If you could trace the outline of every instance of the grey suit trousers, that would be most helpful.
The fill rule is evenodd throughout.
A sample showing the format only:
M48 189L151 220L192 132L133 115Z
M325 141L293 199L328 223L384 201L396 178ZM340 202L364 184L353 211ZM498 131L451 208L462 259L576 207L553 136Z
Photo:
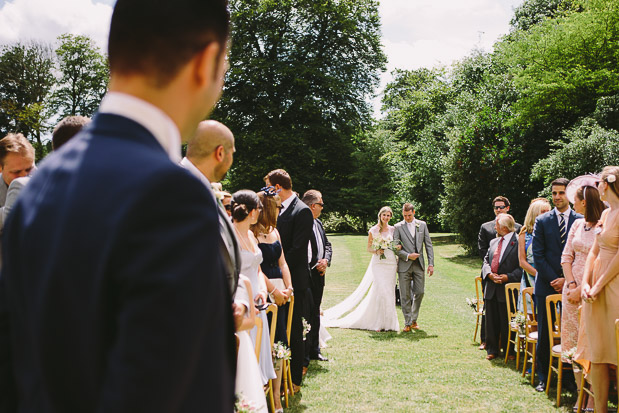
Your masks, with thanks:
M412 262L412 264L406 272L398 272L401 302L401 306L405 321L405 325L409 326L417 321L422 300L424 295L425 279L424 269L422 268L418 259Z

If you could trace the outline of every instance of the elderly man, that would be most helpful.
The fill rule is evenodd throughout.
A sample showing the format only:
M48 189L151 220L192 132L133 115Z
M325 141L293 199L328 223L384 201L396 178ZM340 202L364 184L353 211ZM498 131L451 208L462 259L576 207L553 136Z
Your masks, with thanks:
M232 412L234 403L235 346L230 294L219 253L219 224L215 204L198 179L179 166L181 141L190 137L218 100L223 84L229 20L226 0L116 0L107 44L111 75L108 92L90 126L49 157L22 192L4 229L4 265L0 279L0 407L7 412L116 412L185 413L205 411Z
M515 232L515 222L512 216L508 214L500 214L495 221L495 228L498 236L490 242L489 248L484 260L484 264L482 268L482 277L486 280L484 292L484 298L486 313L486 341L487 361L498 357L501 348L508 352L507 343L509 326L506 305L505 289L504 284L511 282L519 282L522 276L522 270L519 265L518 250L518 240Z

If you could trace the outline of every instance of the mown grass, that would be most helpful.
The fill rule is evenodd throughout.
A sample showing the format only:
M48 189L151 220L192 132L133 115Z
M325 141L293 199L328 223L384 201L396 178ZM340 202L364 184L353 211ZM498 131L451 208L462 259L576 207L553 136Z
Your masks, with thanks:
M499 360L485 361L485 352L477 350L478 343L472 341L475 319L465 302L465 297L474 297L474 278L479 272L481 263L479 259L463 257L461 248L453 243L452 239L441 234L435 241L435 275L426 280L426 292L418 322L422 329L414 333L375 332L329 328L333 338L323 353L329 358L329 362L312 362L300 395L295 396L287 412L439 412L453 411L524 412L570 411L575 399L565 393L561 408L554 408L554 389L549 399L544 393L538 393L514 368L514 362L506 364ZM335 254L327 275L323 308L328 308L342 300L354 290L365 272L370 256L365 250L367 240L365 236L351 235L330 235ZM400 326L404 326L401 312L398 307Z

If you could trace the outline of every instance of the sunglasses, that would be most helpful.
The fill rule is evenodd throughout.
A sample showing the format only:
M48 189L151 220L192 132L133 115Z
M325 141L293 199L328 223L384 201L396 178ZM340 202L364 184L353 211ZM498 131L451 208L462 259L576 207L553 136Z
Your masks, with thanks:
M508 207L506 206L494 206L494 209L497 210L502 210Z
M315 205L320 205L318 206L324 207L324 204L322 203L317 203L319 202L315 203Z

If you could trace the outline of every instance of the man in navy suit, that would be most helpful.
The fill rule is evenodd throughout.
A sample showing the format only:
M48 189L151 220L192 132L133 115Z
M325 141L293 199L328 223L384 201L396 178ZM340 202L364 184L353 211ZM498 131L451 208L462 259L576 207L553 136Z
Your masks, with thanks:
M558 178L551 183L551 187L554 209L540 216L536 220L533 235L532 247L535 265L537 272L535 284L535 293L538 329L538 341L536 350L537 370L540 381L535 390L545 392L550 353L546 308L546 297L553 294L560 294L565 280L561 265L561 255L571 226L575 220L583 216L575 213L570 207L565 190L569 182L566 178ZM569 380L567 374L565 380Z
M57 152L50 156L25 188L5 226L3 249L5 261L0 278L0 412L131 412L166 413L210 411L232 412L234 401L235 352L230 294L219 256L218 218L215 204L198 179L179 166L181 138L188 138L219 98L223 81L229 20L226 0L117 0L112 17L108 50L111 74L108 92L91 124Z
M282 209L278 218L277 228L280 233L284 255L290 270L292 284L294 291L294 305L290 336L291 364L291 376L293 383L293 390L296 392L301 384L303 376L303 367L305 356L305 347L302 334L303 330L302 318L309 320L309 306L311 299L310 285L311 281L308 260L308 247L313 236L313 227L314 219L310 208L300 200L292 190L292 182L288 173L282 169L277 169L268 173L264 179L267 186L274 186L279 192L282 203Z

